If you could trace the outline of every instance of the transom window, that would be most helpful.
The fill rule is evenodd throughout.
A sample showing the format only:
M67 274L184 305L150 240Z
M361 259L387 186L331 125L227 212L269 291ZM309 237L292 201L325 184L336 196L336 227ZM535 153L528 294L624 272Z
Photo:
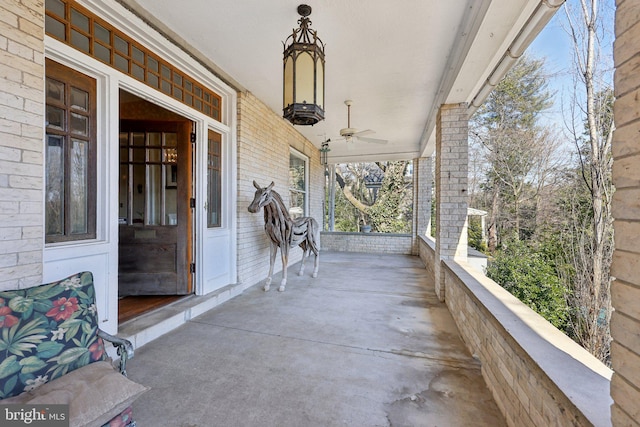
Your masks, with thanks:
M131 38L71 0L46 0L45 30L47 34L129 75L199 111L217 120L221 120L221 97L162 59Z
M96 237L96 81L92 78L46 59L46 79L45 83L46 99L46 166L45 179L46 183L45 208L45 239L47 243L76 240L92 239Z
M308 188L307 184L308 180L307 174L308 175L307 169L308 158L295 150L291 149L290 154L289 181L290 200L289 213L292 218L307 216L307 198Z

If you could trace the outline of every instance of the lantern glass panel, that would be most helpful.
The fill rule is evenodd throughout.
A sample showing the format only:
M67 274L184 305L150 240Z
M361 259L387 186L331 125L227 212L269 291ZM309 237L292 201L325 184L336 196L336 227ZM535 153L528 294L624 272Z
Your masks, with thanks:
M314 60L310 54L305 52L299 55L296 61L296 71L295 76L296 80L295 85L295 103L300 104L304 102L308 104L315 104L314 93L314 67L315 63Z
M292 57L288 57L285 63L284 72L284 93L283 106L286 107L293 104L293 74L294 62Z
M323 64L320 58L317 59L316 66L317 79L316 86L317 84L316 95L316 104L320 107L324 109L324 69Z

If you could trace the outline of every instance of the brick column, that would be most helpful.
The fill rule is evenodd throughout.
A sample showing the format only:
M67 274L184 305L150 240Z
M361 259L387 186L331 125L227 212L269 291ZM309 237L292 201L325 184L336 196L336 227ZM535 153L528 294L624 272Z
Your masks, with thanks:
M436 194L436 246L435 287L436 293L441 301L445 300L444 280L441 271L440 260L451 259L467 260L467 213L468 195L467 191L468 177L468 117L466 104L451 104L441 106L437 116L436 129L436 172L435 176Z
M431 226L431 208L432 198L433 178L432 157L426 158L417 158L413 160L413 202L414 206L413 213L413 233L414 239L413 246L417 254L417 236L430 236Z
M637 2L629 0L622 1L618 0L616 12L616 40L614 44L614 65L616 69L614 81L615 100L614 111L616 128L612 142L613 166L613 183L616 188L613 199L612 212L614 217L615 247L610 274L615 278L611 286L612 304L614 308L611 319L611 357L614 373L611 383L611 396L614 402L611 408L613 426L636 426L640 416L640 343L640 249L638 242L640 234L640 211L637 206L640 196L640 130L639 112L640 76L637 71L640 54L640 19Z
M8 5L1 8L3 28L0 38L0 75L1 85L0 106L3 112L0 120L0 289L12 289L29 287L41 283L44 240L43 219L44 182L43 173L44 27L44 1L25 0L20 2L10 1Z

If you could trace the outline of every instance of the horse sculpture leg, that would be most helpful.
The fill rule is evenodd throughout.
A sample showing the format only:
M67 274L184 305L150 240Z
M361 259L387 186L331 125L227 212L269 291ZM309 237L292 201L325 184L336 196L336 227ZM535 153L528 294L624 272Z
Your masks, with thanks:
M319 228L317 223L312 217L311 221L311 226L309 230L309 236L310 241L309 246L309 256L312 250L315 255L314 266L314 270L312 274L312 278L317 278L319 266L319 250L320 252L319 243Z
M283 275L280 286L279 285L278 291L282 292L286 289L285 288L287 281L287 276L288 254L288 246L285 244L283 244L280 249L281 249L282 267Z
M305 259L308 255L309 257L309 252L305 250L303 250L303 252L300 267L298 274L298 276L302 276L304 274L305 264Z
M314 266L314 270L312 276L313 278L317 278L319 267L319 252L316 252L315 255Z
M265 283L264 287L264 291L269 291L271 282L272 282L272 277L273 271L276 255L277 250L277 246L275 243L271 242L270 247L270 264L268 276Z

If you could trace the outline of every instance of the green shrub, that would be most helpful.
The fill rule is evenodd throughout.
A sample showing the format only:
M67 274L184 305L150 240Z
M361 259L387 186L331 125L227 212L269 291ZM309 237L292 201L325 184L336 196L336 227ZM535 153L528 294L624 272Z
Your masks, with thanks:
M569 310L565 297L566 290L558 277L551 261L545 255L545 251L538 251L517 240L508 240L497 253L494 260L488 264L486 275L507 290L563 332L568 329Z

